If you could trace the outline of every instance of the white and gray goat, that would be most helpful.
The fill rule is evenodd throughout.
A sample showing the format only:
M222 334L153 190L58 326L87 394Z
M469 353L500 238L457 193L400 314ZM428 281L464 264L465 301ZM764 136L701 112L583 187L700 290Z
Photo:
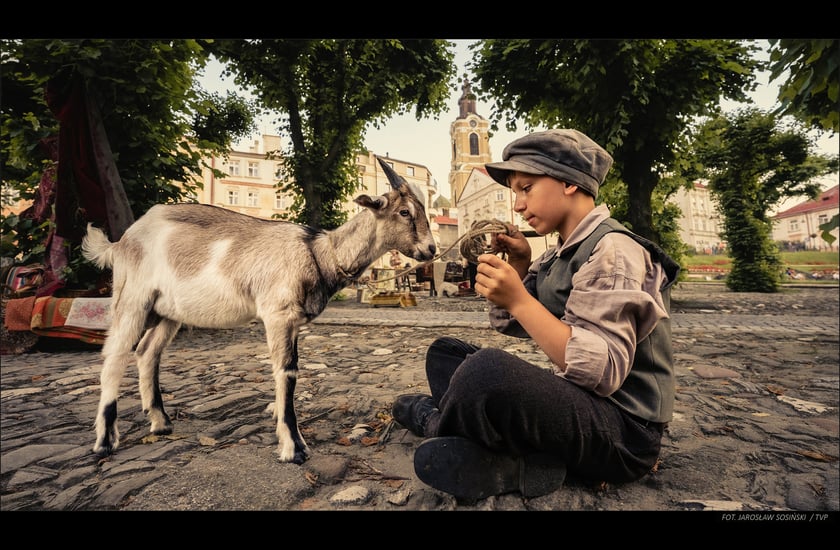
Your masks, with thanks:
M350 285L377 259L391 248L422 262L434 258L436 248L423 205L403 178L379 158L392 189L380 196L359 195L354 201L365 208L338 229L326 231L283 221L259 219L210 205L194 204L155 205L126 231L120 240L112 244L103 231L89 225L82 246L84 256L101 268L113 268L112 320L102 352L101 393L95 424L96 440L92 450L99 456L108 456L118 448L117 401L121 379L132 356L136 356L142 409L149 416L152 434L170 434L174 426L164 410L159 383L160 356L183 325L206 328L230 328L258 319L264 323L275 383L275 411L279 461L301 464L309 458L310 450L299 430L294 404L298 362L297 341L300 327L320 315L336 292Z

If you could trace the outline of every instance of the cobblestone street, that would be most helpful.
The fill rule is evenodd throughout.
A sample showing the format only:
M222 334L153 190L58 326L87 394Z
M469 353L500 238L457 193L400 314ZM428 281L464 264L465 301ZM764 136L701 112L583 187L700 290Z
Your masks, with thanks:
M728 293L713 285L682 285L674 291L672 307L678 388L675 418L666 429L660 465L640 482L624 485L590 484L571 478L559 492L528 500L512 494L464 504L421 483L413 473L412 454L420 440L390 420L390 407L397 394L426 390L423 365L425 349L436 337L447 334L487 346L503 347L537 363L546 360L530 341L507 338L491 330L481 298L418 298L417 308L375 308L350 300L334 303L302 333L299 344L300 372L296 394L298 417L314 456L301 466L276 461L274 423L266 408L273 400L274 387L261 323L230 330L182 330L164 357L161 373L162 397L175 426L172 436L152 437L138 399L136 369L128 368L119 405L120 448L109 459L99 460L91 453L100 361L98 349L79 351L43 351L2 357L2 510L649 510L733 512L766 511L838 511L838 410L840 349L837 287L806 290L791 288L778 295Z

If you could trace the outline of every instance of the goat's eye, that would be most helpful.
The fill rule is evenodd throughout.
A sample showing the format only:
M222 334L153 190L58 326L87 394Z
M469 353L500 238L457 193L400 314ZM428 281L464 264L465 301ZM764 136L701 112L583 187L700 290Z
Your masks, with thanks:
M403 217L409 217L410 215L410 213L408 209L403 209L398 213Z

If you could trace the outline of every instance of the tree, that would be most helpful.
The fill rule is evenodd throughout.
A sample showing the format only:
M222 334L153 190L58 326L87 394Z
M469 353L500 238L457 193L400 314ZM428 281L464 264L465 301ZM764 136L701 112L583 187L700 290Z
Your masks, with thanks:
M479 81L480 96L493 98L497 106L491 115L493 130L503 121L508 130L515 131L519 119L529 126L576 127L604 146L616 160L604 187L622 180L627 190L627 206L624 219L635 232L663 245L663 226L654 224L653 192L666 176L677 173L685 155L690 121L695 117L716 112L721 97L742 101L747 101L746 93L755 87L753 72L761 63L750 56L757 46L732 40L507 40L493 39L471 45L479 56L471 67ZM661 222L668 221L660 210Z
M194 76L206 62L207 54L195 40L120 40L98 39L70 40L48 39L0 40L0 69L3 75L2 131L0 135L0 150L3 156L3 186L25 199L35 198L42 173L57 164L38 146L59 133L59 122L48 105L44 95L48 85L60 86L75 80L80 81L98 109L117 170L134 216L139 218L152 204L179 200L200 184L202 161L211 152L226 152L235 138L250 134L254 127L254 108L235 96L225 98L203 94L193 87ZM38 223L13 215L3 217L4 254L26 262L43 262L44 242L53 227L49 221ZM85 263L78 252L79 243L70 241L69 253L71 282L80 282L87 276L80 273ZM84 212L78 211L78 225L86 223Z
M817 227L821 230L820 236L824 240L830 247L836 239L831 233L832 230L840 227L840 215L834 215L830 221L821 224Z
M345 221L346 215L342 208L343 202L357 187L356 154L362 150L365 130L370 123L376 127L392 116L404 113L414 104L417 119L444 111L449 92L448 86L455 74L454 55L444 40L388 40L334 39L308 40L256 39L252 40L209 40L203 43L214 55L227 64L226 74L232 74L238 85L255 93L264 109L280 113L280 134L289 138L290 147L280 155L284 159L279 176L281 190L295 194L292 221L327 229L336 227Z
M702 126L695 145L696 157L701 171L698 175L708 179L710 190L718 200L724 222L723 235L728 244L732 267L725 283L733 291L778 292L782 269L778 250L772 239L772 222L767 213L785 198L804 194L815 198L821 189L814 179L837 170L839 158L811 154L814 145L801 125L783 129L775 115L751 107L709 120Z
M770 39L770 78L771 82L781 77L784 72L790 72L787 78L779 87L778 99L780 104L775 113L781 115L792 115L811 127L836 133L840 131L840 39Z

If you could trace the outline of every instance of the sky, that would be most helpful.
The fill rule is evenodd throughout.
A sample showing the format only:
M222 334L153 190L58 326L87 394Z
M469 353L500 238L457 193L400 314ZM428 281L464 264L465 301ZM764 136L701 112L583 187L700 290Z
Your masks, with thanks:
M431 173L438 186L438 192L446 198L451 198L448 180L451 159L450 138L449 133L451 124L459 114L458 100L462 93L460 83L448 102L448 110L435 119L416 120L412 109L407 114L389 119L379 130L371 127L366 131L365 146L375 154L424 165ZM758 76L759 87L751 95L756 107L766 111L775 108L779 79L769 84L769 73ZM524 135L526 131L521 126L515 134L500 128L489 140L493 161L501 161L503 148L511 141ZM232 80L224 81L220 77L221 66L212 65L207 68L201 84L211 91L224 92L235 87ZM466 65L470 53L467 46L474 40L451 40L456 44L454 52L459 80L466 70ZM840 149L840 135L824 136L818 141L818 152L824 154L837 154ZM476 110L479 115L489 118L493 105L477 100ZM260 127L260 134L278 134L277 128L266 121ZM839 182L837 174L823 180L825 189ZM742 106L733 102L724 102L724 109L735 109Z

